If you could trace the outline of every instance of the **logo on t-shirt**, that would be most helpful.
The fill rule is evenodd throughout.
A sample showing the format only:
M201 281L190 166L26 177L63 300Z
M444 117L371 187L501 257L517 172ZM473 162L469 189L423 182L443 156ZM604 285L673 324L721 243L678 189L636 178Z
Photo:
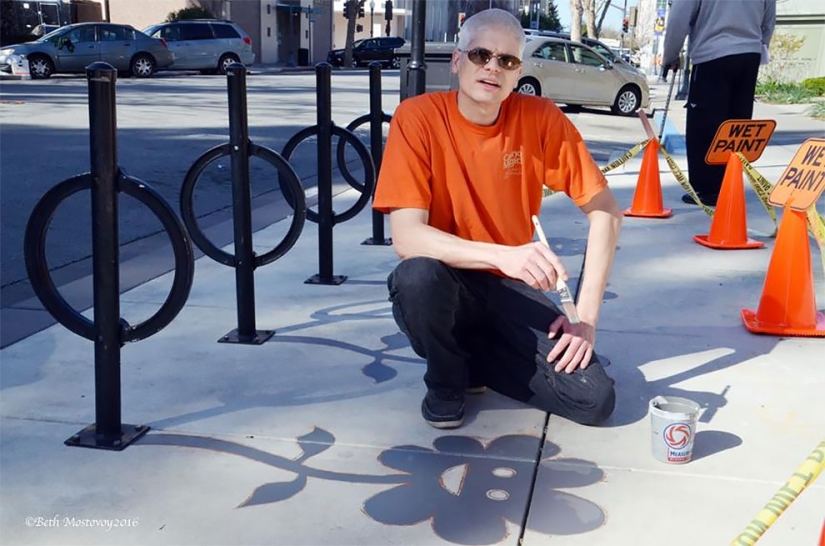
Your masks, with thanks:
M505 177L510 176L521 176L522 170L522 151L506 152L503 157L503 164Z

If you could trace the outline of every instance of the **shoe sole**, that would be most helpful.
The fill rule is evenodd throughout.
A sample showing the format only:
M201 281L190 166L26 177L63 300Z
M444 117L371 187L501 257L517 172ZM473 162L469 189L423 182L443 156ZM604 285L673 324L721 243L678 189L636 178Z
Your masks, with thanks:
M464 418L462 417L456 420L446 421L432 421L425 419L425 422L431 426L438 429L452 429L460 427L463 423Z
M487 388L486 386L480 386L476 387L470 387L466 389L465 388L465 393L470 394L476 395L477 394L482 394L486 392Z

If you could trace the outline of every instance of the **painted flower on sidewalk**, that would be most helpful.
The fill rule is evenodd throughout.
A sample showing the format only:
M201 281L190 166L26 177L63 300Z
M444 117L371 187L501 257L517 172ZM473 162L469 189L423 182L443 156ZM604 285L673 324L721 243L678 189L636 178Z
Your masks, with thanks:
M400 446L382 453L379 458L384 465L407 474L405 483L371 497L364 505L365 513L380 523L396 525L411 525L430 520L435 533L444 540L460 544L495 544L508 536L508 522L520 528L530 498L538 446L537 438L525 435L511 435L497 438L485 446L476 439L462 436L448 436L437 438L433 450L416 446ZM604 521L604 513L596 504L555 488L581 487L597 483L604 475L593 463L569 459L553 458L560 450L548 442L544 447L543 459L530 505L528 528L544 534L578 534L598 528Z

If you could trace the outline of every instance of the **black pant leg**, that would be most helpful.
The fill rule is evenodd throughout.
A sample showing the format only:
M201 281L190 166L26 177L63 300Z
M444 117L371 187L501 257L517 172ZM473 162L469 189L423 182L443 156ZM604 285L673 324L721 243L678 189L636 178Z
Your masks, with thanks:
M728 117L728 107L732 93L733 83L730 76L724 69L724 63L719 59L694 65L692 70L687 105L686 128L686 141L689 182L700 196L713 196L719 193L726 165L706 165L705 157L718 128Z
M719 193L724 175L726 165L705 165L705 156L721 124L728 119L751 119L753 114L754 94L760 59L760 53L750 53L727 56L694 66L691 76L686 124L686 139L689 179L693 187L701 195L715 196Z
M546 358L558 340L548 338L549 325L560 315L560 310L540 292L512 279L495 278L489 285L486 314L490 317L487 330L479 333L474 351L475 360L483 372L486 384L498 392L542 410L585 424L596 424L603 421L612 413L615 403L614 382L606 373L595 355L586 369L579 369L571 374L564 372L557 373Z
M730 69L737 72L729 106L730 119L752 119L754 104L755 90L761 58L761 54L752 53L731 56L724 58L729 61Z
M468 369L471 364L471 356L468 348L472 334L483 315L477 311L482 307L477 300L477 291L470 289L469 284L483 284L481 278L488 273L460 270L448 267L440 261L428 258L411 258L401 262L387 280L394 318L402 332L408 337L415 352L427 360L427 370L424 377L425 385L443 395L454 395L462 392L468 386Z

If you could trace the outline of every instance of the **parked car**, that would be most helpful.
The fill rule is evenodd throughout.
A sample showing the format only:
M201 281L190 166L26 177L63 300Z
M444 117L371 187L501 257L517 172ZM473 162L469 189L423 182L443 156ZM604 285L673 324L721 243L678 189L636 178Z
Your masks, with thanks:
M252 49L252 38L240 27L230 20L186 20L157 24L146 28L143 32L152 37L165 40L175 57L172 69L195 69L207 73L216 73L225 74L228 67L233 63L239 62L248 66L254 63L255 55Z
M173 63L173 57L164 41L151 38L127 25L103 23L79 23L60 28L33 42L13 45L0 50L0 71L11 72L10 55L25 55L29 61L31 77L35 79L47 78L56 73L73 73L84 72L87 66L99 60L110 64L119 71L128 71L136 77L149 77L157 70L168 68Z
M599 40L582 35L580 42L594 49L604 57L615 64L625 64L632 66L629 61L622 56L615 50L611 48ZM560 38L566 40L570 40L570 33L547 31L540 31L525 29L525 33L529 36L533 36L553 38Z
M562 39L528 36L523 58L523 73L516 87L518 93L543 96L570 106L608 106L616 114L627 116L633 115L639 108L646 108L649 104L649 88L646 78L630 65L611 62L593 49L583 44Z
M400 37L377 37L354 41L352 51L353 55L352 66L356 67L368 64L374 61L378 61L391 68L400 68L400 62L396 54L396 49L404 45L406 41ZM328 62L333 66L344 66L344 49L335 49L328 53Z

